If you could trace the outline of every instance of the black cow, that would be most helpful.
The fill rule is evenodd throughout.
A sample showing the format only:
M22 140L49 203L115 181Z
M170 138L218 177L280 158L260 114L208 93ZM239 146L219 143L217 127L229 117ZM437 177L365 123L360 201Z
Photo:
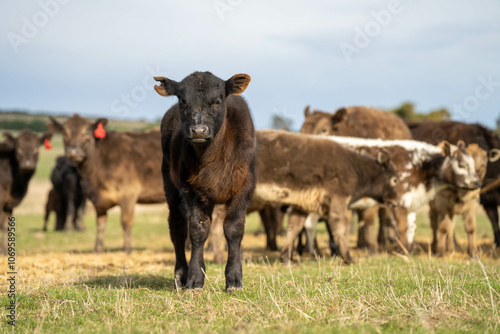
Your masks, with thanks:
M52 137L52 134L46 133L41 138L30 130L26 129L21 131L16 138L6 131L4 135L6 142L0 145L0 225L3 231L3 237L1 245L1 250L4 255L7 251L7 218L11 216L14 208L19 205L27 192L29 182L35 172L38 159L39 146Z
M216 204L226 205L227 212L224 222L224 232L228 245L228 259L225 272L226 280L226 289L230 291L242 287L242 267L240 257L241 241L244 233L245 215L255 189L256 139L252 118L248 107L243 98L236 96L244 92L251 79L247 74L237 74L225 82L209 72L196 72L178 82L162 77L155 77L161 84L154 89L162 96L177 96L179 102L169 109L162 120L161 131L163 156L162 169L165 192L170 211L169 220L170 233L176 254L175 277L175 287L185 286L189 289L201 289L204 284L205 267L203 253L203 247L210 230L212 212ZM185 242L188 232L193 247L189 267L185 255Z
M55 194L55 197L58 203L54 208L56 212L56 231L69 231L72 225L76 231L82 231L86 228L83 223L83 216L85 207L86 197L84 196L81 184L81 178L74 163L64 156L57 157L56 164L51 175L51 180ZM47 213L44 224L44 231L47 231ZM52 202L48 199L48 204Z

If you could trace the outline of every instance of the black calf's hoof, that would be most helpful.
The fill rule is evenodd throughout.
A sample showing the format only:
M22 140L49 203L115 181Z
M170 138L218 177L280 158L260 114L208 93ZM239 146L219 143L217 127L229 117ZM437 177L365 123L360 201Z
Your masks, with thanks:
M239 291L243 291L243 287L242 286L240 287L226 287L226 291L229 293L233 293Z

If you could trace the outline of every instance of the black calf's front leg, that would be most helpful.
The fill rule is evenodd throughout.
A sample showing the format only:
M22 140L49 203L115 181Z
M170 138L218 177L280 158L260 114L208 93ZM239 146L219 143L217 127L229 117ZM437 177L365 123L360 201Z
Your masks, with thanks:
M177 264L180 270L184 267L185 259L185 244L186 236L184 233L188 232L191 243L191 259L187 271L186 288L191 289L201 289L204 284L205 275L204 252L204 246L209 234L211 223L211 218L214 206L212 203L189 188L185 188L180 191L181 197L181 202L179 207L185 222L184 226L189 228L180 233L183 237L176 241L180 244L176 248L176 282L177 280Z
M231 210L231 206L228 210L224 223L224 233L228 246L228 258L225 271L226 283L226 291L232 291L236 289L240 289L243 287L242 276L242 268L240 252L241 252L241 243L244 235L245 217L245 209L241 210Z
M211 206L212 210L203 209L199 207L195 206L192 209L191 214L188 218L189 231L189 235L191 242L191 258L189 266L186 288L191 289L201 289L204 285L205 274L204 253L204 246L209 234L211 223L211 214L214 206Z

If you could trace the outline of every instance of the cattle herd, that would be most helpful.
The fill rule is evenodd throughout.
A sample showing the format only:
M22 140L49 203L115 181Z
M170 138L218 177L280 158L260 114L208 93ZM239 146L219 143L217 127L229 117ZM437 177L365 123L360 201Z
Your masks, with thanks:
M454 215L461 214L468 239L468 255L477 257L476 232L476 212L483 205L492 225L495 245L500 248L500 233L497 208L500 203L500 138L496 133L480 125L449 121L421 122L406 122L393 114L369 107L346 107L331 113L305 109L305 120L300 133L272 130L255 131L248 105L241 95L250 83L250 76L238 73L225 81L208 72L196 72L178 82L164 77L154 77L160 84L154 88L160 96L176 96L179 101L164 114L160 129L141 133L106 131L107 119L101 118L92 122L75 114L62 123L51 117L48 124L50 130L62 135L65 155L57 159L51 178L53 189L49 192L43 229L47 230L49 212L56 211L56 230L84 230L83 215L86 199L93 203L98 224L94 252L103 252L108 208L120 206L125 252L132 251L131 231L136 203L167 203L169 208L168 222L176 259L174 276L176 288L202 289L205 277L204 250L209 234L215 260L219 262L223 259L222 240L227 240L226 290L242 289L241 243L247 213L258 211L266 232L268 250L277 251L276 237L282 226L284 214L289 214L285 242L281 250L281 261L288 264L295 250L317 253L316 229L320 220L326 223L332 255L339 255L346 264L354 262L348 248L353 214L359 217L357 246L375 254L383 244L397 243L401 251L409 252L413 249L416 226L416 210L428 205L432 236L432 250L438 257L455 249ZM50 140L52 133L40 137L28 130L23 130L16 138L6 131L0 148L0 222L3 228L2 251L7 251L7 219L25 195L37 164L39 146ZM185 253L187 240L192 248L189 265ZM380 222L378 233L375 229L377 216Z

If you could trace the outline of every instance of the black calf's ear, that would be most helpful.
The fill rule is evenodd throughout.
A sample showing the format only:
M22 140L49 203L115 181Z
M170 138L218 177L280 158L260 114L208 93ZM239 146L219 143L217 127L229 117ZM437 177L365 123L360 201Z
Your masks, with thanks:
M381 165L385 167L388 167L390 162L390 155L386 150L382 149L381 149L378 154L377 158L377 162Z
M43 134L39 139L39 143L40 145L44 145L46 140L49 141L50 141L53 135L51 132L47 132Z
M54 117L50 116L49 117L50 122L47 125L48 129L55 132L62 133L63 129L63 127Z
M3 132L3 136L6 143L7 144L10 146L14 146L15 144L15 139L13 135L9 132Z
M498 149L491 149L488 153L488 158L489 162L494 162L500 159L500 150Z
M226 95L239 95L243 93L245 91L249 84L251 80L250 76L246 74L236 74L226 81Z
M342 108L338 110L332 115L332 123L334 124L342 122L346 117L347 115L347 110L344 108Z
M167 97L168 96L177 95L177 87L178 83L176 81L163 77L154 77L154 81L155 80L161 83L160 84L159 86L154 86L154 88L159 95Z

